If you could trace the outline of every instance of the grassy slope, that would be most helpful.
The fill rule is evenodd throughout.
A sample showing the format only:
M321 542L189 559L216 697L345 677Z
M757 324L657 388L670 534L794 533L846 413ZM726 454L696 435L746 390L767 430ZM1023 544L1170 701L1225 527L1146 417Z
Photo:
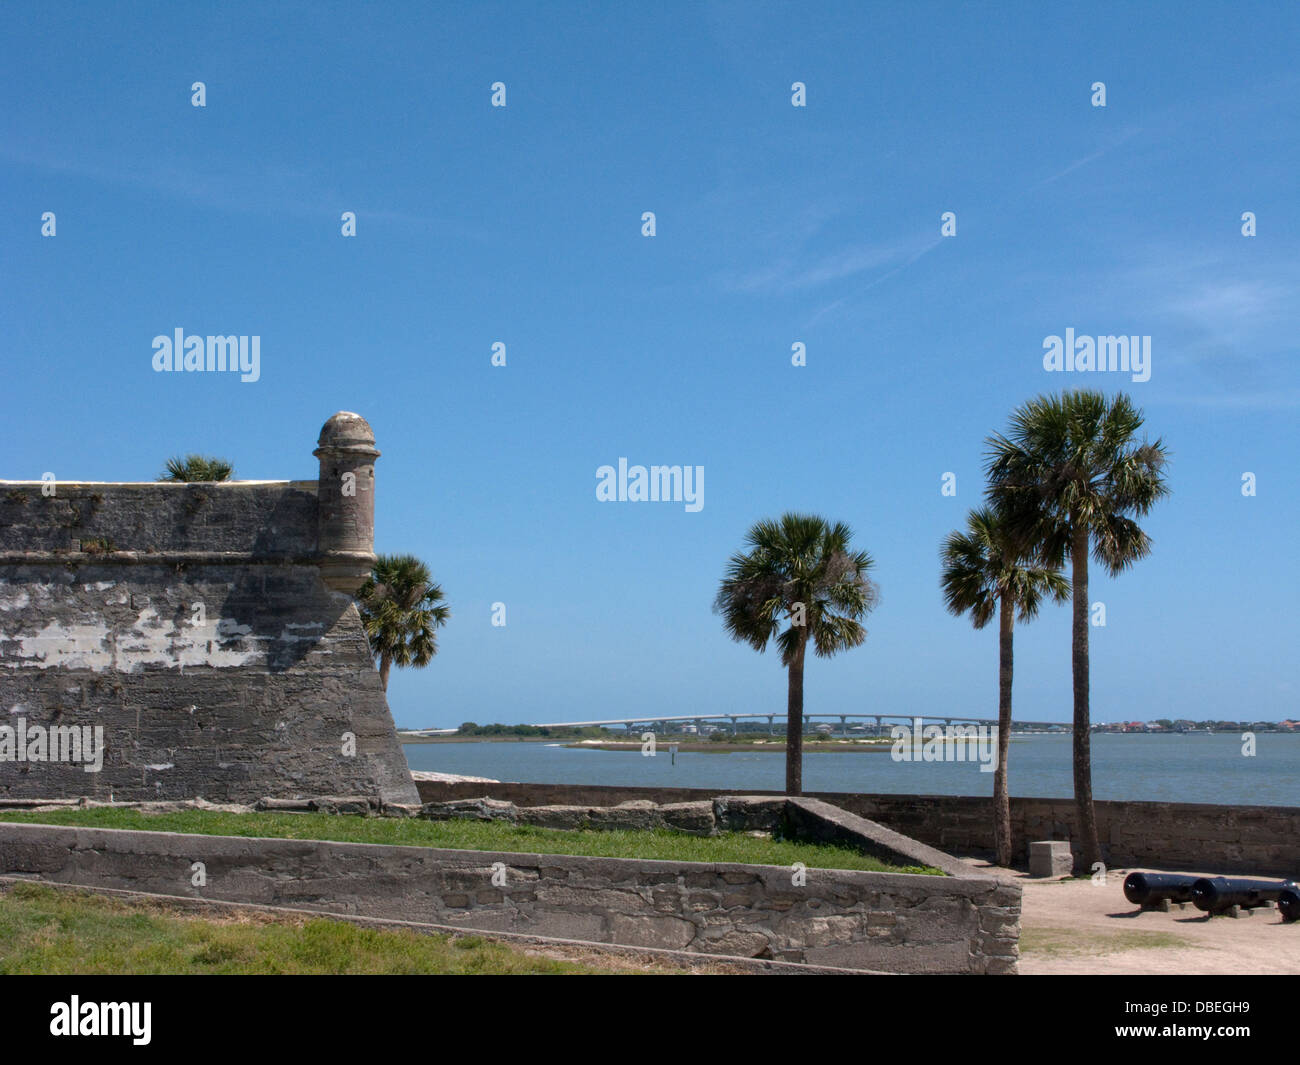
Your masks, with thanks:
M845 847L752 837L739 832L704 838L666 830L642 831L553 830L502 823L459 820L447 822L318 814L233 814L197 810L153 815L127 809L96 808L47 812L3 812L2 821L235 836L303 839L514 852L563 854L701 862L727 862L789 866L799 860L809 868L819 868L918 873L939 872L922 866L894 866Z
M422 935L411 931L370 929L324 918L287 919L243 911L214 919L189 916L156 902L80 895L33 884L19 884L0 894L0 974L560 974L626 971L633 966L578 964L525 953L514 947L473 936Z

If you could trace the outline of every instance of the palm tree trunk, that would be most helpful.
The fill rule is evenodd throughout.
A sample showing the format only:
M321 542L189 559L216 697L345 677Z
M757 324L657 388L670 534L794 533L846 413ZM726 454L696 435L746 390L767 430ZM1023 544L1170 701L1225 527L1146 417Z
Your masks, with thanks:
M803 682L805 654L807 635L805 630L804 636L788 667L787 735L786 794L796 796L802 794L803 704Z
M1072 661L1074 713L1073 730L1073 767L1078 837L1086 870L1091 870L1101 859L1092 794L1090 751L1089 605L1088 560L1089 535L1086 526L1075 520L1071 553L1072 571Z
M997 764L995 768L994 788L995 847L997 864L1005 868L1010 866L1013 854L1007 766L1012 718L1013 642L1014 611L1015 604L1011 596L1004 593L1000 599L999 667L999 700Z
M385 654L381 656L380 669L380 675L382 687L385 692L387 691L389 677L392 661L391 655Z

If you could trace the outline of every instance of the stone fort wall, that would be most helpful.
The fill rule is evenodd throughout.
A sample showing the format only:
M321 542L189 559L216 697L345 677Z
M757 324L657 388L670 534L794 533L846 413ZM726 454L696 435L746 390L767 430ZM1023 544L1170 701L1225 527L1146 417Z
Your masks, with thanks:
M195 483L0 482L0 796L236 801L346 793L399 802L418 801L352 595L373 563L374 443L368 425L356 415L341 412L325 424L317 451L322 473L318 481ZM102 764L96 772L88 753L102 736Z

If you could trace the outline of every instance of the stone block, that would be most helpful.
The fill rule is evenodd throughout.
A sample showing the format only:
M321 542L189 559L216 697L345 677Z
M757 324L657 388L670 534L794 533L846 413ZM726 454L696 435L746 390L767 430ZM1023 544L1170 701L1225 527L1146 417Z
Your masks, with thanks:
M583 806L554 805L550 806L518 807L515 818L517 823L552 829L574 830L589 827L588 808Z
M716 834L717 826L712 802L704 801L673 803L663 805L660 810L663 821L667 827L694 835L711 836Z
M434 820L471 819L484 821L495 820L514 822L517 818L517 809L513 803L487 798L456 800L443 803L427 803L422 805L419 816L425 819Z
M729 831L774 831L783 825L787 800L782 797L742 796L722 796L715 799L712 804L715 819L719 828Z
M631 946L641 946L674 949L685 949L695 937L697 929L693 922L673 916L655 916L651 917L614 914L610 916L610 941Z
M1046 878L1070 875L1073 870L1074 860L1069 841L1050 840L1029 842L1029 872L1032 877Z

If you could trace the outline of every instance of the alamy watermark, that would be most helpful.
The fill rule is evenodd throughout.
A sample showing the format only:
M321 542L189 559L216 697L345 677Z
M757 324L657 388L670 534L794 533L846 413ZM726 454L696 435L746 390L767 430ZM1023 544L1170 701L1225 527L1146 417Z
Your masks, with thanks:
M154 351L152 366L155 372L206 372L228 371L240 373L240 382L251 383L260 379L260 335L248 336L202 336L196 335L186 336L183 329L178 326L172 336L159 335L154 338L152 344Z
M704 507L704 466L629 466L626 457L619 457L617 468L605 464L596 470L596 499L601 502L684 502L686 512L699 512Z
M914 718L911 725L896 725L891 728L891 759L896 762L980 762L980 772L993 772L998 766L997 729L991 726L970 724L924 725L922 718Z
M1045 337L1042 345L1044 350L1043 369L1049 372L1119 372L1130 373L1132 382L1147 382L1151 374L1151 336L1076 336L1073 327L1066 329L1064 337L1053 335Z
M70 1036L79 1037L92 1036L131 1037L133 1045L144 1046L151 1042L151 1002L113 1002L81 1001L78 995L72 995L69 1001L57 1001L50 1006L51 1018L49 1029L51 1036Z
M25 717L18 717L16 725L0 724L0 762L59 763L82 764L85 772L96 773L102 770L105 747L103 726L28 725Z

